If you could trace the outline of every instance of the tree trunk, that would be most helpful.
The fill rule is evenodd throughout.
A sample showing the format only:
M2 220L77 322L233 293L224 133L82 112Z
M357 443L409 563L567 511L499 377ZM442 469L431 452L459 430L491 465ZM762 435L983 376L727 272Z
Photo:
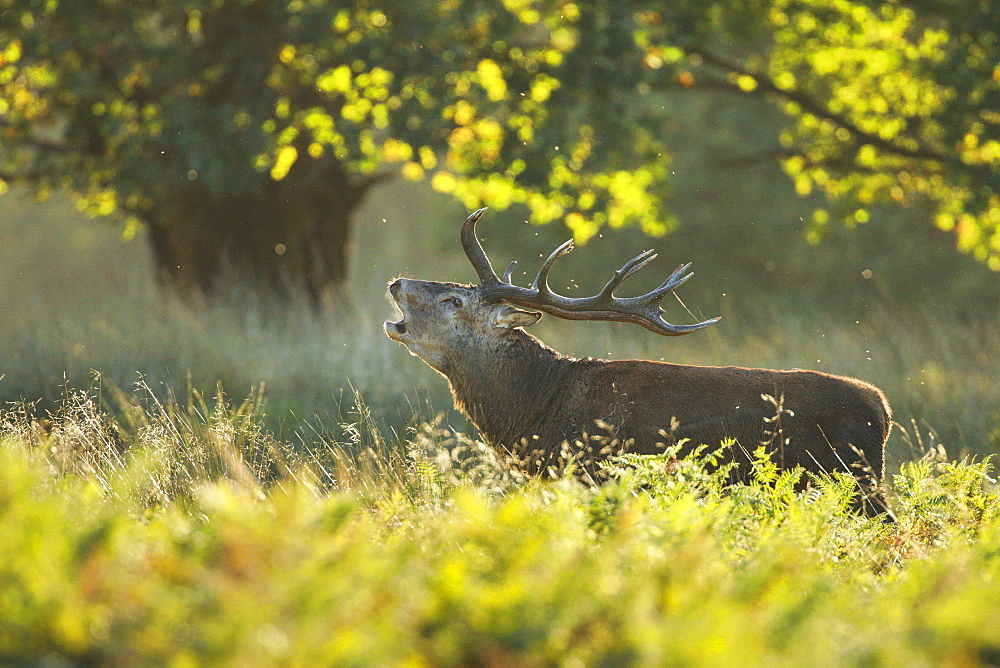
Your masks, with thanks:
M223 286L223 279L232 279L256 292L284 294L296 291L304 292L316 308L346 278L350 235L350 219L372 181L355 185L336 161L300 158L284 179L276 182L263 173L258 183L249 184L244 192L214 193L196 180L184 184L169 201L160 202L148 217L153 254L162 279L175 287L183 296L210 295Z

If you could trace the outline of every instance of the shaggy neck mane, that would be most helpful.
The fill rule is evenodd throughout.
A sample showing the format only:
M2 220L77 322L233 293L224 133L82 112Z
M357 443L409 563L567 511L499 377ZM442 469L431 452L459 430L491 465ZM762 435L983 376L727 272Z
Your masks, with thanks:
M516 329L489 346L459 360L452 360L447 376L457 408L470 417L477 427L493 445L512 447L521 437L531 437L560 387L560 377L574 360L557 352L522 330Z

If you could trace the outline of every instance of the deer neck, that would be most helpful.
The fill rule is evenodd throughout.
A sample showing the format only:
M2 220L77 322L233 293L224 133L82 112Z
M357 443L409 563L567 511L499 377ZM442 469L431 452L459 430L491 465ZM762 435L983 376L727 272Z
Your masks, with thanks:
M523 437L530 437L558 391L561 378L572 361L525 332L518 330L473 354L452 362L447 376L457 407L468 416L491 444L498 446L510 446Z

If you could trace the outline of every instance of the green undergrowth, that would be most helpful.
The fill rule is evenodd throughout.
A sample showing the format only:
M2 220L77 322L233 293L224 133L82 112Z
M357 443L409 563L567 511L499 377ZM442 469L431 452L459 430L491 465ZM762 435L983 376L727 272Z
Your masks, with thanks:
M387 438L361 406L354 422L285 441L263 429L259 395L234 403L218 397L193 397L183 406L141 394L71 395L43 420L30 410L11 408L0 420L0 663L148 665L507 665L988 664L1000 660L1000 503L990 460L949 461L940 445L900 469L886 490L897 522L861 518L848 512L853 482L846 478L817 478L805 493L794 490L799 472L780 472L762 455L749 482L733 484L711 466L715 451L702 447L694 457L623 457L612 463L612 482L593 488L569 478L548 482L519 478L483 443L434 423L418 425L401 438Z

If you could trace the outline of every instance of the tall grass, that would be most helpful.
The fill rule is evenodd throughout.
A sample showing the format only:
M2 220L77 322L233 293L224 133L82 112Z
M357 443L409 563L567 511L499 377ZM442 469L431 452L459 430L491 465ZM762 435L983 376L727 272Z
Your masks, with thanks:
M235 401L219 387L208 397L192 387L183 398L168 394L164 399L142 382L129 392L97 379L90 391L67 390L54 409L45 411L23 403L10 406L0 414L0 437L43 458L53 476L86 478L98 484L105 495L126 497L140 506L188 505L200 485L225 480L247 495L261 500L271 487L304 486L317 495L348 491L369 500L400 493L411 499L439 495L444 486L453 487L468 483L497 495L524 481L490 446L434 422L414 424L401 433L386 433L359 393L353 397L353 408L334 424L308 424L280 438L268 429L263 386Z

